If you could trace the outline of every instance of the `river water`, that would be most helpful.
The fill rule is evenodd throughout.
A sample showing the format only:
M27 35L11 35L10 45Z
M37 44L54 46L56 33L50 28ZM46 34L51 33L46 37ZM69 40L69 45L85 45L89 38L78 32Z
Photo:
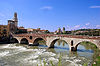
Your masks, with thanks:
M55 47L54 49L47 49L47 46L42 45L35 47L31 46L31 47L26 45L18 44L4 44L0 45L0 66L38 66L36 65L41 66L41 65L44 66L44 63L46 63L46 66L51 66L51 62L50 64L51 60L52 62L55 66L57 66L59 62L59 58L62 60L60 61L62 66L83 66L84 63L86 63L89 65L87 66L91 66L91 64L93 61L93 57L95 54L95 53L92 49L88 49L88 51L84 46L80 45L78 47L78 51L76 52L70 52L69 49L68 44L62 43L63 42L59 43L56 42Z

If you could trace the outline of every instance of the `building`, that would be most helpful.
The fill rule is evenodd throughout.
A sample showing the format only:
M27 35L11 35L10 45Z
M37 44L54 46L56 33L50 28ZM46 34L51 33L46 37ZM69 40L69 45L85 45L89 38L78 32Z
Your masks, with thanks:
M32 28L26 29L23 27L18 27L18 22L17 13L15 11L13 19L9 20L8 19L8 24L6 25L0 25L0 40L2 40L3 40L3 42L6 40L4 38L4 41L3 39L1 39L6 37L7 39L11 39L13 34L17 34L28 33L41 33L39 34L44 33L49 33L49 31L47 30L40 30L40 28L36 29L30 29Z
M8 29L8 25L0 25L0 43L4 42L4 43L8 42L9 34Z
M49 31L47 30L42 30L39 28L35 29L29 28L27 30L28 33L38 33L42 34L43 33L49 33Z
M2 36L8 37L9 35L8 29L8 25L0 25L0 37L4 37Z
M27 29L26 29L22 26L23 27L18 27L16 34L18 34L27 33Z
M16 33L16 32L18 28L18 22L17 13L14 13L14 18L12 20L8 20L8 27L9 31L8 29L9 33L10 34Z

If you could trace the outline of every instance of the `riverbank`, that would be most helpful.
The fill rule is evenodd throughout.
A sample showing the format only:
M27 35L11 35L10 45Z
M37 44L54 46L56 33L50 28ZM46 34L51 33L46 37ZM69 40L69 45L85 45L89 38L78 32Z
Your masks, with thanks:
M6 42L0 42L0 44L9 44L9 41L8 43Z
M96 59L93 64L93 66L100 66L100 54Z

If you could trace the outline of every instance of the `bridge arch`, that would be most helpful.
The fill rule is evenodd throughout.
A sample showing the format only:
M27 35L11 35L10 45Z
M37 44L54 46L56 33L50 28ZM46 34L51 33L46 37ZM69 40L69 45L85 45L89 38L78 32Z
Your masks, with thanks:
M29 44L29 42L26 38L22 38L20 42L20 44Z
M33 45L36 44L41 44L45 43L46 46L46 40L44 38L38 37L34 39L33 44ZM38 42L41 41L40 43Z
M95 42L87 41L80 41L75 45L74 50L75 51L77 51L78 46L83 42L84 42L88 43L86 44L91 43L92 46L94 44L97 49L98 47Z
M10 38L10 43L19 43L18 39L14 38L12 38L11 40Z
M69 43L64 39L56 38L57 39L53 39L50 43L50 47L49 45L50 48L54 48L54 44L59 40L65 41L68 45L69 47Z

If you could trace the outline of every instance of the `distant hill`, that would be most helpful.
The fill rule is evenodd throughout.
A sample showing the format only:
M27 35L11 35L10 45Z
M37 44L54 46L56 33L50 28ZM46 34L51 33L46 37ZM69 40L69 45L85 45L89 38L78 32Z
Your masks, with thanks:
M80 30L75 30L70 32L73 33L75 35L83 35L96 36L100 36L100 29L78 29Z

